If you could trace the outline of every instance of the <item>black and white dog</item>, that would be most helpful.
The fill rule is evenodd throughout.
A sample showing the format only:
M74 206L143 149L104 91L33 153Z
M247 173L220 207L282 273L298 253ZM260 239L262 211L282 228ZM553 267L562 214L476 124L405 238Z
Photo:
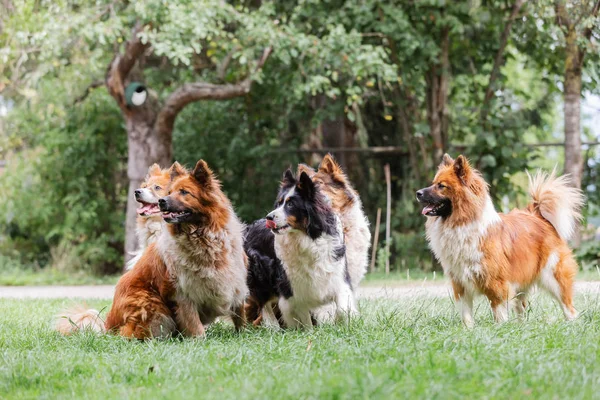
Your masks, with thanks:
M297 180L289 169L284 174L276 204L276 209L267 215L265 226L274 233L274 248L277 261L270 264L276 270L281 266L285 275L275 273L275 284L267 279L257 280L253 278L262 274L255 273L272 260L261 251L262 258L258 258L251 245L246 249L250 259L249 268L249 284L251 293L259 293L261 287L268 286L272 288L271 294L279 296L279 307L284 322L287 327L313 326L311 314L324 306L334 314L330 316L339 319L355 314L357 310L348 272L343 230L339 216L333 211L327 199L315 185L309 176L303 172Z

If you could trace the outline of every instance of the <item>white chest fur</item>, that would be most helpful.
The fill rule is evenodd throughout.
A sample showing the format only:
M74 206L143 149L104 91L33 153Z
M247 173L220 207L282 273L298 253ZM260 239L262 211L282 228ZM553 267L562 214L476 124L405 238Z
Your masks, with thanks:
M246 268L244 262L242 247L242 227L237 218L233 216L225 229L217 233L199 234L191 240L185 235L174 237L165 229L157 243L161 255L175 282L178 291L177 295L182 296L192 301L196 306L199 312L203 323L208 323L218 316L223 315L228 315L232 309L242 304L247 293L246 278Z
M445 273L455 280L463 284L464 288L474 290L473 280L481 275L482 269L481 263L483 256L481 247L487 231L490 226L501 221L500 217L494 209L492 202L488 197L483 211L479 219L468 224L454 227L448 227L440 217L428 218L426 225L427 238L436 257L441 263Z
M284 235L276 235L275 240L276 253L281 260L291 285L295 300L300 301L310 308L314 308L332 301L345 281L345 274L346 270L345 257L336 257L336 252L343 244L343 237L341 233L341 225L338 220L338 235L324 235L314 240L302 232L291 231Z

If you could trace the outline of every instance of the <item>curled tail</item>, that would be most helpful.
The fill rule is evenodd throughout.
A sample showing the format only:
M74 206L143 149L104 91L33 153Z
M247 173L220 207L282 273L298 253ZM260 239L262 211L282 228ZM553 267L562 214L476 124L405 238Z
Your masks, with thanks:
M132 269L137 263L141 258L144 252L144 248L137 251L129 254L135 256L129 260L126 264L125 270L128 271Z
M70 335L81 330L88 330L100 333L105 332L105 327L104 322L100 317L100 312L94 309L89 309L83 305L78 305L66 310L57 316L55 329L64 335Z
M529 182L529 190L532 202L529 207L539 212L542 217L552 224L561 238L566 241L572 238L576 228L576 224L582 220L581 209L584 204L584 196L581 190L571 186L568 176L564 175L559 177L556 176L556 168L549 174L539 170L532 177L528 172Z

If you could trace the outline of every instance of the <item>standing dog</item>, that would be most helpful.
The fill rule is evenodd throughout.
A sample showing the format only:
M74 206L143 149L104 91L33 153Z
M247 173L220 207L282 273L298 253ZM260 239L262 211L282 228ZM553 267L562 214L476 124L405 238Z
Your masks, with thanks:
M138 238L139 248L134 257L126 264L126 270L130 270L137 262L141 257L145 248L155 241L159 236L163 226L163 221L160 210L158 206L158 200L162 197L167 195L167 187L170 181L169 173L167 169L162 170L157 164L153 164L149 169L147 176L139 189L135 190L135 199L141 205L137 210L138 215L137 220L136 233Z
M572 299L573 281L578 267L566 242L572 237L577 222L581 217L580 210L584 201L581 191L569 186L566 178L540 172L530 178L529 187L532 202L523 210L514 210L507 214L499 214L495 210L490 197L487 184L478 171L472 168L466 158L461 155L455 160L445 154L432 185L417 192L417 199L423 206L422 214L427 216L426 231L431 248L452 282L455 299L459 306L463 323L470 328L474 325L472 313L474 294L483 293L490 301L495 320L499 322L508 320L508 305L512 304L519 318L523 317L528 292L533 285L537 284L549 292L559 303L567 320L574 319L577 315Z
M219 316L231 316L237 330L245 324L244 309L244 300L248 291L246 281L246 258L243 248L243 226L234 212L230 202L221 189L220 184L204 160L199 160L191 174L176 162L169 171L171 181L169 188L169 195L159 200L159 206L163 217L167 225L156 244L160 255L172 277L175 288L175 299L178 307L175 315L178 326L189 335L195 336L204 335L204 325L211 323Z
M291 293L284 293L279 299L279 306L285 324L289 327L312 326L311 310L334 302L335 317L340 318L356 313L354 294L348 273L344 235L340 219L331 208L327 200L308 175L303 172L297 181L289 169L285 172L276 204L276 209L267 215L266 225L275 235L275 251L282 264L291 288Z

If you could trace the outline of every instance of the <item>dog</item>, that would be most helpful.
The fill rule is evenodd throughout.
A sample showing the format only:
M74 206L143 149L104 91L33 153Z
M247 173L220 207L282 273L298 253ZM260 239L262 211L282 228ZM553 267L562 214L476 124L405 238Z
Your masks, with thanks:
M284 174L274 210L267 215L265 224L274 234L274 242L275 254L280 261L292 291L280 295L278 304L285 325L290 328L313 327L312 311L320 307L333 303L335 318L339 319L351 316L357 313L353 290L348 272L344 235L340 218L332 209L324 195L304 171L297 180L294 176L289 168Z
M177 305L175 317L178 327L191 336L204 336L204 326L211 323L219 316L230 316L237 331L245 325L244 301L248 292L246 280L247 274L247 260L243 247L243 237L244 227L237 217L229 200L222 191L220 183L204 160L200 160L190 173L177 162L170 168L169 173L171 181L168 195L160 199L158 203L164 220L167 224L156 243L159 253L171 276L175 287L175 298Z
M103 333L108 332L135 339L165 338L180 332L175 321L175 317L178 307L174 300L175 296L175 288L165 264L162 260L155 243L151 243L142 253L134 269L127 272L120 278L116 286L112 307L108 313L105 321L101 320L99 311L81 306L76 306L60 314L55 327L62 335L69 335L82 330L87 330Z
M473 297L480 293L486 296L490 302L495 321L502 322L509 318L508 308L511 304L520 320L526 311L528 291L536 284L548 291L560 305L567 321L576 318L577 312L573 305L573 282L578 266L566 242L573 236L584 201L583 192L570 186L565 176L557 177L555 172L548 174L538 171L533 177L529 176L529 188L531 202L524 210L514 210L507 214L496 213L489 194L488 185L478 171L471 167L467 159L461 155L455 160L445 154L431 186L417 191L417 200L423 205L422 214L427 216L426 233L431 249L451 281L455 299L459 307L463 323L469 328L474 326L473 313Z
M238 331L245 324L243 301L247 294L246 277L246 260L242 244L243 227L234 212L229 201L221 190L219 182L205 162L200 160L191 174L177 162L168 170L169 176L168 195L160 198L158 202L162 217L168 225L167 229L162 229L159 238L147 247L133 269L125 273L117 283L113 304L105 321L100 320L99 311L78 306L61 314L55 329L65 335L84 329L100 332L111 332L130 338L144 339L166 337L178 334L189 337L205 336L205 324L211 323L217 316L230 315Z
M326 197L330 200L332 209L340 216L343 228L350 281L353 289L356 290L367 271L371 238L368 219L365 215L359 195L353 187L344 171L331 154L326 154L316 171L303 163L298 166L298 176L303 172L308 174Z
M167 169L161 170L158 164L153 164L149 169L146 177L140 188L135 190L134 194L136 201L141 204L137 211L138 216L136 220L136 233L138 238L139 248L132 259L127 262L126 266L126 270L132 269L141 257L145 248L150 244L156 241L163 227L163 220L158 205L158 200L162 197L167 195L167 189L170 179Z
M280 297L290 298L292 294L291 286L280 259L276 255L273 231L266 227L266 218L254 222L247 228L244 243L244 248L248 257L248 271L247 282L249 290L249 295L246 301L246 317L255 326L262 325L273 328L281 328L284 322L280 320L281 314L277 305Z

